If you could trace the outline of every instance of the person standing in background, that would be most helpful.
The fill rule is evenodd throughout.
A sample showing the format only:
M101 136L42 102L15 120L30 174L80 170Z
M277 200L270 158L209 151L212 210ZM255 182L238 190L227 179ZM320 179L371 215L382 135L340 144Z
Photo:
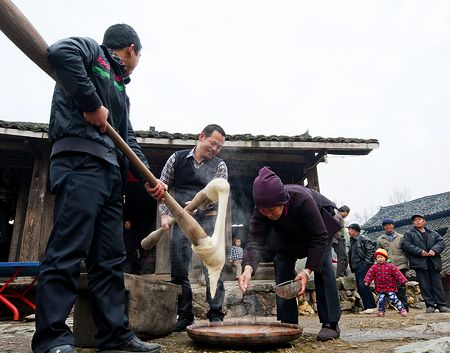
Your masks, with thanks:
M347 254L345 235L345 223L344 219L348 216L350 212L350 208L346 205L342 205L335 214L335 219L341 224L342 228L338 232L334 234L332 246L335 252L337 257L337 261L336 278L341 277L347 276L348 259Z
M242 272L242 266L243 250L241 246L241 241L239 238L235 238L234 243L234 245L230 248L229 259L232 264L236 269L236 278L237 280L240 276Z
M126 251L126 258L124 264L124 273L135 273L137 263L138 259L138 254L139 240L133 228L133 223L129 220L124 221L123 237Z
M391 219L385 219L381 222L385 233L377 238L376 247L386 250L388 254L390 260L401 272L405 277L408 270L408 261L401 248L403 240L403 235L395 231L394 230L394 221ZM402 303L406 310L409 311L409 307L407 299L406 290L406 284L398 283L398 298Z
M414 226L411 230L404 232L404 240L402 244L402 248L408 259L410 268L415 270L421 291L421 293L426 305L426 313L434 313L436 309L444 313L449 312L440 274L442 270L442 260L440 255L445 247L445 242L442 236L435 231L425 227L426 221L422 215L417 214L410 217Z
M373 314L376 310L376 306L373 294L369 288L364 285L364 278L367 272L374 262L375 247L371 240L360 234L361 230L359 224L354 223L348 226L348 230L350 238L350 244L348 257L351 270L354 272L357 289L362 301L364 310L359 313L365 314Z
M388 299L398 310L401 316L406 317L408 313L401 301L397 298L398 286L400 284L405 284L408 280L392 262L386 262L389 258L386 250L379 248L375 253L376 263L370 267L364 279L364 285L368 287L374 280L375 284L375 290L378 294L378 312L377 316L385 317L386 303Z

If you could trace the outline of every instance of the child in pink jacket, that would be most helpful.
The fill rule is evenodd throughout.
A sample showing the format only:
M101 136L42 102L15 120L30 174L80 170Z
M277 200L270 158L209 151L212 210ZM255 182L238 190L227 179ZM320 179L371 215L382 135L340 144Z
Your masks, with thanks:
M407 316L407 311L402 303L398 298L396 294L398 291L397 284L404 284L408 281L406 278L394 264L387 262L388 258L388 254L386 250L380 248L376 250L375 255L376 263L370 267L364 279L364 285L369 286L374 279L375 283L375 290L378 294L378 312L377 316L385 316L386 303L387 299L394 305L402 316Z

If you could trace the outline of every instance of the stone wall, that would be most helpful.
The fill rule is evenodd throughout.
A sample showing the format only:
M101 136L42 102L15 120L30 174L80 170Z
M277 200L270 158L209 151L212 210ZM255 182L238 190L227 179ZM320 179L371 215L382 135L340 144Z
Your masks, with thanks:
M240 291L236 281L225 281L225 295L224 308L227 318L250 316L276 316L276 305L274 287L274 281L257 280L252 282L253 286L250 292L244 295ZM357 312L362 310L362 306L360 297L356 290L356 286L354 278L350 277L343 277L336 280L339 292L341 309L344 312ZM299 315L311 315L317 312L316 297L314 283L311 279L308 284L306 292L303 296L297 298L299 310ZM199 319L205 319L208 309L204 285L198 284L192 285L193 293L193 307L195 317ZM407 287L407 292L409 305L416 308L423 308L424 306L417 281L409 281Z

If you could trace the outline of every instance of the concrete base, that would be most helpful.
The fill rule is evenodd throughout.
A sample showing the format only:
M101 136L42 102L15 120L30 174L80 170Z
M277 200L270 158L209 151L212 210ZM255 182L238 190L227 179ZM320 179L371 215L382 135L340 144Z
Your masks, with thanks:
M125 286L127 293L127 300L126 313L129 319L129 327L140 337L158 337L167 335L173 331L176 321L178 296L181 290L180 286L165 282L159 281L152 281L142 276L125 274ZM74 306L74 319L73 330L76 347L95 347L95 334L96 330L89 301L86 276L82 276L80 294Z

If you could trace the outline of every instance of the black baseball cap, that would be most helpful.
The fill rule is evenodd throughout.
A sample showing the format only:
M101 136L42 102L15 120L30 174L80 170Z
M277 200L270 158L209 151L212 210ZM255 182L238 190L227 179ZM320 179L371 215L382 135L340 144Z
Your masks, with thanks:
M425 217L423 215L419 214L415 214L411 216L411 221L415 221L413 220L417 217L419 217L425 220Z
M360 224L352 223L354 224L350 224L348 227L349 229L353 229L357 231L358 232L362 231L361 230L360 226L358 225Z

